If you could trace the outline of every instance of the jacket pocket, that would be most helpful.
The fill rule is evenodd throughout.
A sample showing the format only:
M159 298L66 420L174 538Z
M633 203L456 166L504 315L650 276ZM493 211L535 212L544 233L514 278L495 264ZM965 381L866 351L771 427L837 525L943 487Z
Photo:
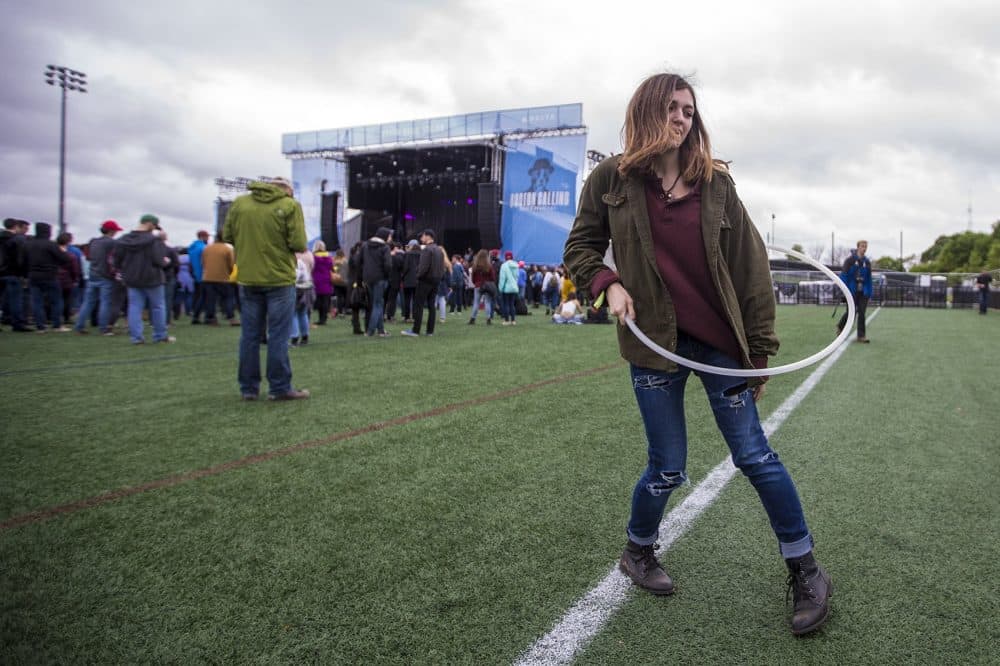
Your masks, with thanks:
M612 192L603 194L601 198L603 203L604 203L611 207L616 208L622 206L626 201L626 196Z

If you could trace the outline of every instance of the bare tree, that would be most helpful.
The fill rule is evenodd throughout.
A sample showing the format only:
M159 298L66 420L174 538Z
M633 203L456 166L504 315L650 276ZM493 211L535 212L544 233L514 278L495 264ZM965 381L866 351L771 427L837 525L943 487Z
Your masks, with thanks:
M842 264L851 253L854 248L841 245L837 245L834 249L833 260L833 264Z
M808 255L814 259L819 260L823 259L826 251L826 246L821 243L811 244L808 250Z

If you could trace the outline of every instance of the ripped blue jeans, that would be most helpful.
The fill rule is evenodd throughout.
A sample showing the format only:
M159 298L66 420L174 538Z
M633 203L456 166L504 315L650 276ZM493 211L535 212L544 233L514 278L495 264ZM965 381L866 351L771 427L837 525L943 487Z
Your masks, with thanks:
M771 449L762 428L754 401L742 378L695 372L701 380L719 428L730 450L734 464L749 480L758 493L778 541L781 554L784 558L803 556L812 549L812 541L794 484L776 452ZM686 382L692 370L684 367L673 373L633 366L631 370L634 391L645 428L648 445L648 466L634 488L628 534L633 542L642 545L654 543L671 491L687 480L686 473L687 436L684 409L684 393ZM740 368L736 361L719 351L684 334L679 334L677 353L685 358L720 367Z

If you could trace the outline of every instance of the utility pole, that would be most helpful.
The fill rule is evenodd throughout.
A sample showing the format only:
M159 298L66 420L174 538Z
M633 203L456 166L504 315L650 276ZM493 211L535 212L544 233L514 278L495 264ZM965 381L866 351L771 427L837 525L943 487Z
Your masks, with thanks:
M64 210L65 186L66 110L67 90L86 93L86 74L63 66L46 65L45 80L48 85L58 86L62 89L61 96L60 166L59 183L58 225L60 233L66 232Z
M836 266L835 247L835 243L834 236L835 232L831 232L831 264Z

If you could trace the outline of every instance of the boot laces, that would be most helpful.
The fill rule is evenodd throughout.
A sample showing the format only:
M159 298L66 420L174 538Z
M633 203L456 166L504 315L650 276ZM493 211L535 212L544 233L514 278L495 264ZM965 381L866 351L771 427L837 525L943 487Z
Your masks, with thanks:
M814 601L818 596L815 590L810 583L810 579L808 574L803 566L799 565L790 571L786 582L787 586L786 595L786 605L790 596L792 596L794 603L805 600Z
M661 566L660 565L654 553L655 549L659 547L658 543L646 545L641 547L639 551L639 556L637 559L637 563L642 567L644 572L648 572L657 568Z

